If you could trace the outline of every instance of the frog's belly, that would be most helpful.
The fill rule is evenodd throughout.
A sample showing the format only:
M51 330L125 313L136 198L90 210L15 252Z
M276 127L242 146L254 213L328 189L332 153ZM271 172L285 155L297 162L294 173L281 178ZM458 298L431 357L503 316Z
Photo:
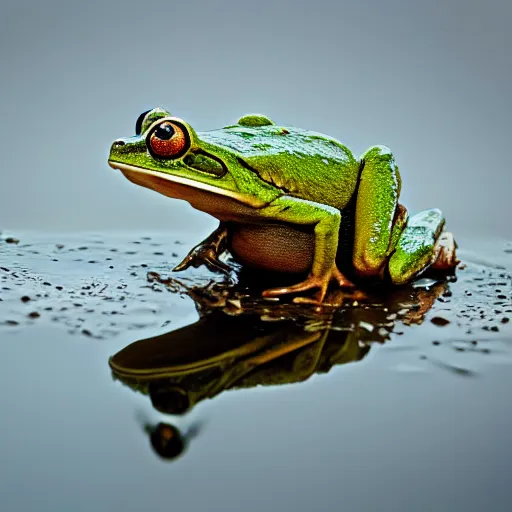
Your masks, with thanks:
M264 225L230 224L231 237L230 250L237 261L244 265L260 269L282 272L302 273L310 270L313 262L314 244L314 235L312 231L308 232L298 230L288 226L275 224Z

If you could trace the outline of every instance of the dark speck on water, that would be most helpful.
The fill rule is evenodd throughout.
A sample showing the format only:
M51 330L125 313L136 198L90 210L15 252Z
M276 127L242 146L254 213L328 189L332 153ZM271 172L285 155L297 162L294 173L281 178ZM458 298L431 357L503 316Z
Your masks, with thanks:
M260 298L263 277L240 273L237 283L199 268L176 274L170 270L197 241L192 238L176 245L172 236L132 237L60 236L58 245L53 236L22 234L27 246L0 242L1 289L0 294L0 403L3 419L0 454L6 468L0 480L0 494L30 484L41 489L40 511L48 495L104 496L104 507L115 510L121 495L139 496L140 484L148 494L136 509L151 508L150 496L165 496L169 506L184 487L216 494L221 504L227 494L236 495L240 510L316 510L316 496L331 496L343 510L343 495L360 486L359 499L368 493L376 498L370 510L461 510L443 503L450 494L465 503L479 503L472 510L494 509L491 502L499 492L512 501L508 476L512 470L512 450L507 441L512 423L508 389L512 389L511 272L497 241L492 255L459 252L465 266L452 280L428 279L414 287L367 290L367 296L333 290L324 309ZM277 486L290 492L278 508L272 500ZM304 487L310 497L302 509L305 494L295 503L294 494ZM386 506L402 495L404 508ZM76 251L83 251L83 261L75 261ZM408 504L422 502L424 509ZM209 510L206 505L190 510Z
M436 316L432 318L431 317L431 321L434 325L439 326L445 326L449 324L450 322L449 320L440 316Z

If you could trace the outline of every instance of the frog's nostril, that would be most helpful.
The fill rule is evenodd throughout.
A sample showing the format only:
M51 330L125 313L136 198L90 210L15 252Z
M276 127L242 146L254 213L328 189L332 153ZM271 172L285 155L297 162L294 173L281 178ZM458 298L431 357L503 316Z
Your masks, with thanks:
M116 140L115 142L114 140L113 147L120 147L125 145L125 142L122 140Z

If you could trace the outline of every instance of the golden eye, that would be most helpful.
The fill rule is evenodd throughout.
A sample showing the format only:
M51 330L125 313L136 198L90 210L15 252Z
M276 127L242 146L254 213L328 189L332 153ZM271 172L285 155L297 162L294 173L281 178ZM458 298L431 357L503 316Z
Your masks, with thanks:
M164 120L152 130L148 136L147 145L153 155L162 158L177 158L185 154L190 145L190 139L188 133L184 127L174 121Z

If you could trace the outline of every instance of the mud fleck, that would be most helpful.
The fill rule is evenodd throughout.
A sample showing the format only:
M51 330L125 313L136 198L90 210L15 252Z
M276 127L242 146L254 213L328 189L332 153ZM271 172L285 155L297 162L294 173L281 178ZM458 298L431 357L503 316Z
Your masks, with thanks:
M437 326L445 326L449 324L450 322L449 320L440 316L436 316L431 319L431 321L432 323Z

